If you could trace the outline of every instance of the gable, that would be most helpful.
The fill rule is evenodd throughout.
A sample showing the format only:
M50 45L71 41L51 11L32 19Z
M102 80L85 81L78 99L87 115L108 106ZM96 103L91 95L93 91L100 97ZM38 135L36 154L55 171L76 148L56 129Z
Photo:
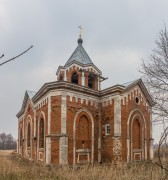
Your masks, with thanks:
M141 101L143 100L147 101L145 102L149 104L148 105L151 107L155 105L155 103L152 98L143 82L141 79L137 79L139 80L136 80L132 82L127 84L124 91L123 94L124 97L128 98L128 95L134 94L132 95L135 96L139 94L141 97Z

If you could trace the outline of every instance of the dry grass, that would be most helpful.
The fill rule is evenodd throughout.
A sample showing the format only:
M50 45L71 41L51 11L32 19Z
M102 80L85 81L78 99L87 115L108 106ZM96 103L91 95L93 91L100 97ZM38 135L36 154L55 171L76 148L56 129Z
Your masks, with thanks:
M11 153L11 151L0 151L0 179L13 180L24 180L31 179L35 180L44 179L48 180L52 179L61 180L70 180L68 179L75 180L86 180L84 179L91 180L134 180L155 180L164 179L162 172L159 167L154 164L150 163L137 163L133 164L125 165L116 168L113 164L108 164L89 166L84 166L75 170L71 168L67 167L60 168L52 166L53 167L47 167L24 160L19 158L15 153Z

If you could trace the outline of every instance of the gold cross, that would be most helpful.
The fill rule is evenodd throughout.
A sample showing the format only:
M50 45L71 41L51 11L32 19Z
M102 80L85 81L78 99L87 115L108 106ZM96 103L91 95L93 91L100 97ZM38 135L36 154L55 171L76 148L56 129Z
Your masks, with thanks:
M83 29L81 25L79 27L80 31L79 36L81 39Z

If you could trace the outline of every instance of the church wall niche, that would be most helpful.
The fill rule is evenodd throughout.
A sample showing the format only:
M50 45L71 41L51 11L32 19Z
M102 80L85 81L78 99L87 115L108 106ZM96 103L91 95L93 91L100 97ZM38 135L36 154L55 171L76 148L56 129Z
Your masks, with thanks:
M142 149L142 127L141 122L140 122L138 117L134 118L132 126L132 137L133 149Z
M76 140L76 155L77 163L84 162L90 162L91 158L92 144L92 124L90 118L89 118L85 115L81 115L77 118L76 123ZM88 150L87 154L79 156L79 152L77 153L78 150ZM88 159L89 157L89 161Z

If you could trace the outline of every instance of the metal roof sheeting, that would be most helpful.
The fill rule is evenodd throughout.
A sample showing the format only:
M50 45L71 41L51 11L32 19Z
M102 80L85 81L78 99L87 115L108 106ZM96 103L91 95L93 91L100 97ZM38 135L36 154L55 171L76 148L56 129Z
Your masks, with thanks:
M72 61L76 61L82 64L93 64L92 60L90 58L83 47L82 44L78 44L77 48L75 50L71 56L68 60L65 65L66 66L72 62Z

